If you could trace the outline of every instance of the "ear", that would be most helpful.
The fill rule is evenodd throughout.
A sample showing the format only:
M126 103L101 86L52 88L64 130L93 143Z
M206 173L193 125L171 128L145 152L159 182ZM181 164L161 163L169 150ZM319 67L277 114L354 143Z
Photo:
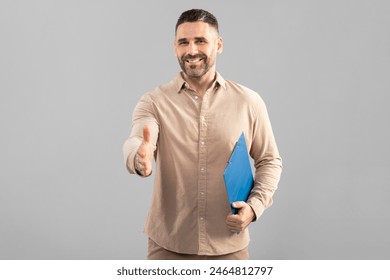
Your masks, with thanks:
M220 54L223 52L223 41L222 37L219 37L217 41L217 53Z

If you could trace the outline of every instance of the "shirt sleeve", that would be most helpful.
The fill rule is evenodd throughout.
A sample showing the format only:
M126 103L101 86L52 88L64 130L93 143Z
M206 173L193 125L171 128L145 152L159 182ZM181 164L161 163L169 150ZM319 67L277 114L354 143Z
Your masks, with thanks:
M255 103L254 112L253 112L255 119L254 118L252 141L250 149L250 154L254 161L255 173L254 186L247 201L254 211L255 215L255 220L258 220L266 208L272 205L272 197L277 188L282 169L282 160L279 154L278 150L269 118L266 107L260 96L258 102Z
M150 130L150 136L151 142L153 146L154 151L156 152L156 145L158 137L159 131L159 125L156 116L154 104L152 99L150 95L146 93L140 100L137 104L134 110L132 118L132 126L130 135L123 145L124 162L127 169L131 174L136 174L141 175L135 170L134 160L138 149L142 142L143 138L143 128L146 124Z

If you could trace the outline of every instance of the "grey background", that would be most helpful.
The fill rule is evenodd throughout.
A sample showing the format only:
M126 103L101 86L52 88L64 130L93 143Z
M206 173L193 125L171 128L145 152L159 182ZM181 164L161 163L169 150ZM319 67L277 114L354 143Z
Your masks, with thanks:
M146 239L142 232L151 194L152 178L142 179L127 174L122 161L122 145L130 131L131 112L141 95L174 77L179 70L172 48L175 21L181 12L194 7L208 9L218 17L224 42L224 53L218 58L217 69L227 79L232 79L259 92L267 104L279 148L284 160L284 172L272 207L268 209L259 222L251 225L251 255L253 259L390 259L390 191L389 134L390 52L390 5L388 1L350 1L344 0L312 1L88 1L12 1L0 0L0 259L145 259Z

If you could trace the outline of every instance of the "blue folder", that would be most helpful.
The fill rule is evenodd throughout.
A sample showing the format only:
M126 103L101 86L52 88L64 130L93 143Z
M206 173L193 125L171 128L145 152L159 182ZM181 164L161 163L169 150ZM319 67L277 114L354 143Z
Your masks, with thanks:
M238 210L232 207L232 203L236 201L242 201L246 202L248 198L254 183L253 176L246 144L244 133L242 133L237 142L234 148L226 168L223 174L228 197L229 203L232 208L232 213L237 215Z

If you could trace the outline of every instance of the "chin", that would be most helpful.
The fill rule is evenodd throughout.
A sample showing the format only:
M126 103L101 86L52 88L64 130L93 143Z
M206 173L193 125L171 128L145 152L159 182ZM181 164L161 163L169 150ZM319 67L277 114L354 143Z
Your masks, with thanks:
M196 70L192 69L185 69L185 71L184 71L187 76L193 78L200 78L204 76L208 71L208 68L207 70L205 69Z

